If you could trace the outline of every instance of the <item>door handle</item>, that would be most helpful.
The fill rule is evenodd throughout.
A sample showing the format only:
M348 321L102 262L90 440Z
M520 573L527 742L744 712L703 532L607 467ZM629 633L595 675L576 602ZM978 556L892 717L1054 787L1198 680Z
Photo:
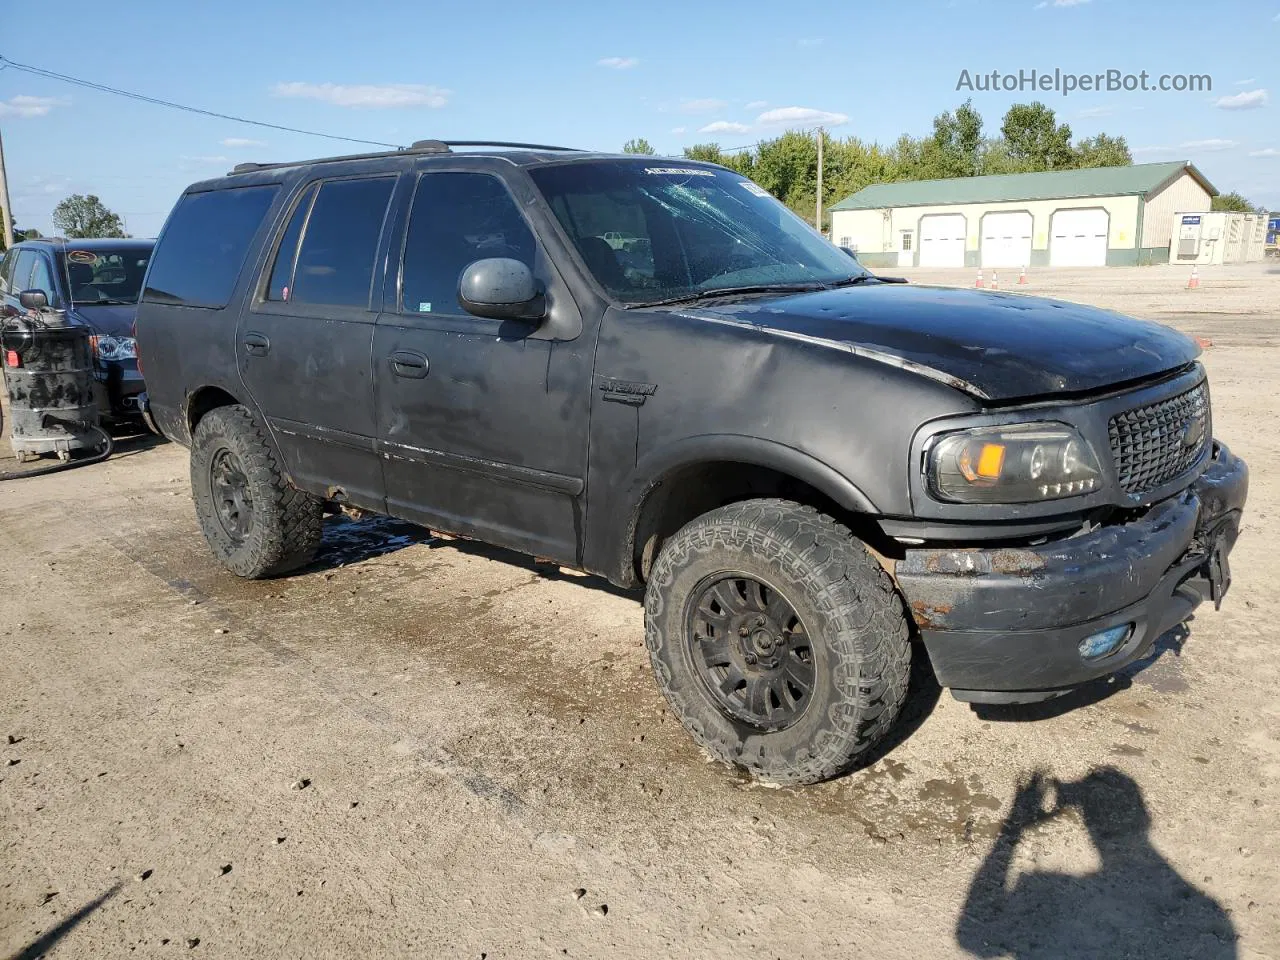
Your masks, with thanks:
M410 351L396 351L388 358L393 372L397 376L405 378L422 379L427 376L429 368L429 361L424 355Z
M255 356L266 356L270 348L270 343L268 338L262 334L250 332L243 337L242 342L245 352L250 355Z

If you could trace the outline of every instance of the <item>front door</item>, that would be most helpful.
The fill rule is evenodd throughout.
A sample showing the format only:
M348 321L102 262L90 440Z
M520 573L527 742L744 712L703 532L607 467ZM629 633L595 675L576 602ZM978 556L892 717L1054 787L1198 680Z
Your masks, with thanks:
M242 378L267 420L281 450L289 476L300 487L318 495L382 511L385 507L381 467L376 451L372 375L370 358L377 311L370 301L375 290L380 301L383 273L376 266L384 261L383 226L397 177L393 174L312 181L298 195L281 231L251 306L240 318L237 349Z
M524 261L555 296L559 279L501 178L484 172L443 171L421 173L415 188L404 239L400 282L377 324L373 348L378 428L390 514L567 563L577 563L586 462L592 355L582 335L570 340L545 339L536 323L483 319L464 312L457 299L459 276L469 263L494 256Z

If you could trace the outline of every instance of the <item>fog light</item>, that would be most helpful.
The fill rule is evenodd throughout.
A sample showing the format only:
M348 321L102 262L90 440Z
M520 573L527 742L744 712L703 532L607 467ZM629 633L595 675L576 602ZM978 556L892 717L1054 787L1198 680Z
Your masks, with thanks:
M1133 630L1133 624L1124 624L1090 635L1080 642L1078 650L1084 660L1096 660L1107 656L1115 652L1127 641Z

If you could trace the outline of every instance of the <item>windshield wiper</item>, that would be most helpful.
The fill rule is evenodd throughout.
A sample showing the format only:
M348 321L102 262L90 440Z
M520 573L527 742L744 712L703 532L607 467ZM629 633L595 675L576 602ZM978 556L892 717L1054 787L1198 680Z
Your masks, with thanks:
M868 273L866 273L839 280L829 285L834 288L857 285L864 282L876 281L876 282L892 284L904 284L908 282L906 278L881 276Z
M811 292L827 289L825 284L815 282L802 284L761 284L716 288L664 299L626 304L627 309L691 303L701 300L727 296L761 293L792 293Z
M77 300L73 301L74 304L85 305L130 305L136 301L108 298L100 298L93 300Z

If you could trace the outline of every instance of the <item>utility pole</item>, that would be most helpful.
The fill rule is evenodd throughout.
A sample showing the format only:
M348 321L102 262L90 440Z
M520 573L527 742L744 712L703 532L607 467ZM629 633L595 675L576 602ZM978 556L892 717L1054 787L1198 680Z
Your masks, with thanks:
M2 226L5 249L13 246L14 240L12 230L12 213L7 182L4 158L2 133L0 136L0 209L0 220L4 220Z
M822 127L817 127L817 181L815 227L821 234L822 229L823 201L823 148L824 132Z

